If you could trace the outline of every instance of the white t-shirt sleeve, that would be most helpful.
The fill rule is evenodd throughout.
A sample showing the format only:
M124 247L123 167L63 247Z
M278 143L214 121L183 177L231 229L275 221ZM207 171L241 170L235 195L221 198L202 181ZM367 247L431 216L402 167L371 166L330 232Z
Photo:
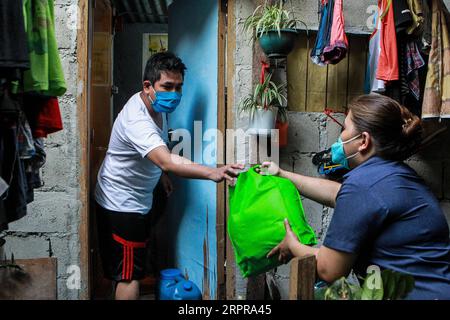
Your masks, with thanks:
M149 118L142 115L137 115L136 118L128 121L125 127L125 132L126 138L129 142L143 158L150 152L154 149L160 146L165 146L166 144L162 137L160 132L153 121Z

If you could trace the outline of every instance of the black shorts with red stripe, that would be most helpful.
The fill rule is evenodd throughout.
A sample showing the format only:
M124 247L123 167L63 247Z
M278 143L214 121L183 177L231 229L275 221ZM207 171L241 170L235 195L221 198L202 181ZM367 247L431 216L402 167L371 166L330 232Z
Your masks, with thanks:
M98 235L99 247L104 276L109 279L116 281L121 281L142 280L146 275L146 261L148 240L150 236L150 214L145 215L138 213L126 213L107 210L96 203L96 212Z

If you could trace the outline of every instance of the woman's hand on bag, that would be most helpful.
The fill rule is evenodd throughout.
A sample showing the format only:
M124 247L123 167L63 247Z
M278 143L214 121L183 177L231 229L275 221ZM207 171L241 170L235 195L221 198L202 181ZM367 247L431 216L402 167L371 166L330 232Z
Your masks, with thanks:
M286 263L290 261L293 257L292 248L300 243L297 237L290 227L289 221L285 218L284 222L286 230L286 235L282 242L279 244L268 253L267 258L271 257L278 254L278 260L281 262Z
M281 171L281 170L277 164L273 162L263 162L260 167L261 168L256 168L255 170L262 175L272 175L276 176L280 175Z

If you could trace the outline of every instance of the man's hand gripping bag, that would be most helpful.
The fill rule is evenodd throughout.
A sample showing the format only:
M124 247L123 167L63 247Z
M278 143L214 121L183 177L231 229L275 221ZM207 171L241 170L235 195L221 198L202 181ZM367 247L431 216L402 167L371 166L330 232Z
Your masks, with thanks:
M275 176L261 175L255 171L256 166L240 174L234 187L229 188L230 197L229 201L230 209L228 220L228 233L234 249L237 263L244 277L254 276L279 266L278 256L274 256L270 259L266 258L267 253L284 239L286 232L283 219L288 218L293 231L304 245L315 245L317 241L313 230L308 224L305 218L300 196L294 184L289 180Z

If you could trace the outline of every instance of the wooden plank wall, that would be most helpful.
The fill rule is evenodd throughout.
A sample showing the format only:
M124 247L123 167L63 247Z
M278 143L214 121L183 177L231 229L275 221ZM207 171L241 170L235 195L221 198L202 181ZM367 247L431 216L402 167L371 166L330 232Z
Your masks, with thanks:
M349 40L349 50L345 59L335 65L319 66L313 63L309 57L309 53L315 42L315 34L310 34L307 38L306 33L302 33L298 38L294 49L288 57L287 63L288 95L288 105L290 111L305 112L322 112L327 107L338 112L344 112L349 101L354 97L364 93L364 80L366 68L368 37L360 35L347 35Z

